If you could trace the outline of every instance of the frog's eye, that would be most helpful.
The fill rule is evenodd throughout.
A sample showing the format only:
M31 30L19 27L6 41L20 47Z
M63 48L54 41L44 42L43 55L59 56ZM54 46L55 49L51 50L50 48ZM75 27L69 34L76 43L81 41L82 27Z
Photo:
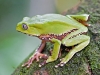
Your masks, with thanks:
M28 28L27 24L23 23L22 25L23 29L27 30Z

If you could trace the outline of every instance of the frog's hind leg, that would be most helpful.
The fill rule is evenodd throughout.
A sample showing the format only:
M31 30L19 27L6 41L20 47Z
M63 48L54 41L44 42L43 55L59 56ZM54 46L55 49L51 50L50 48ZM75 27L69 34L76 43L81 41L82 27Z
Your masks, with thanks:
M74 18L76 20L86 26L90 26L91 25L87 23L88 19L89 19L89 15L87 14L83 14L81 15L70 15L70 17Z
M73 55L77 52L81 51L82 49L85 48L89 43L90 42L90 37L86 35L82 35L69 39L66 40L66 38L65 39L66 40L66 43L64 42L64 43L66 46L73 46L73 45L77 45L69 51L69 53L61 61L60 64L56 65L55 67L62 66L65 64L73 57ZM64 41L64 40L63 41ZM63 42L62 43L63 43Z
M82 14L80 15L68 15L71 17L77 20L81 20L86 21L89 19L89 15L87 14Z

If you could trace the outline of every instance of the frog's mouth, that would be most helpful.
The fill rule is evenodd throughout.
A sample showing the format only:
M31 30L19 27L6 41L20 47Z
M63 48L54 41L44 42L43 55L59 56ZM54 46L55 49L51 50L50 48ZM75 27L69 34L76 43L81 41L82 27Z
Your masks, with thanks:
M29 36L33 36L38 37L40 35L34 35L23 32L22 32L18 30L17 31L27 35Z

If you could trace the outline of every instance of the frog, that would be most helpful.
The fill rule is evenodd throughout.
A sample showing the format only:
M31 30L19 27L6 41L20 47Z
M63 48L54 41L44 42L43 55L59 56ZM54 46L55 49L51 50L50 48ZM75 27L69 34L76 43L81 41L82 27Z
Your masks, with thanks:
M65 16L60 14L46 14L42 15L37 15L30 18L31 17L25 17L17 24L16 29L16 30L20 32L28 35L31 36L39 38L41 40L41 44L40 45L35 51L33 54L26 63L25 62L22 66L30 67L31 64L36 60L36 61L40 61L41 58L45 60L43 62L39 64L39 67L41 67L46 64L50 62L53 62L57 60L59 56L60 50L61 45L63 45L67 47L75 46L65 55L65 58L64 56L56 66L55 64L56 69L57 67L61 67L68 63L69 59L70 61L72 57L78 52L84 49L90 42L90 37L91 36L87 35L88 30L88 26L90 26L91 25L86 22L89 20L89 14L88 14L66 15ZM51 42L53 45L53 47L51 55L47 55L47 54L41 52L43 51L46 44L46 42Z

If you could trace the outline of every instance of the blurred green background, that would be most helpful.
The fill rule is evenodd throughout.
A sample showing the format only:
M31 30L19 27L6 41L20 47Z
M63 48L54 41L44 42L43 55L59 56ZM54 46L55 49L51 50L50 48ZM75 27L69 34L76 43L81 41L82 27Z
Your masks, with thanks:
M16 68L30 53L40 44L40 40L37 38L28 36L24 34L20 33L16 31L16 25L20 20L21 22L22 18L26 16L31 17L35 15L39 15L49 13L61 13L65 10L69 9L76 5L80 0L74 0L76 2L71 2L72 0L23 0L25 1L21 0L0 0L0 75L11 75L11 74Z

